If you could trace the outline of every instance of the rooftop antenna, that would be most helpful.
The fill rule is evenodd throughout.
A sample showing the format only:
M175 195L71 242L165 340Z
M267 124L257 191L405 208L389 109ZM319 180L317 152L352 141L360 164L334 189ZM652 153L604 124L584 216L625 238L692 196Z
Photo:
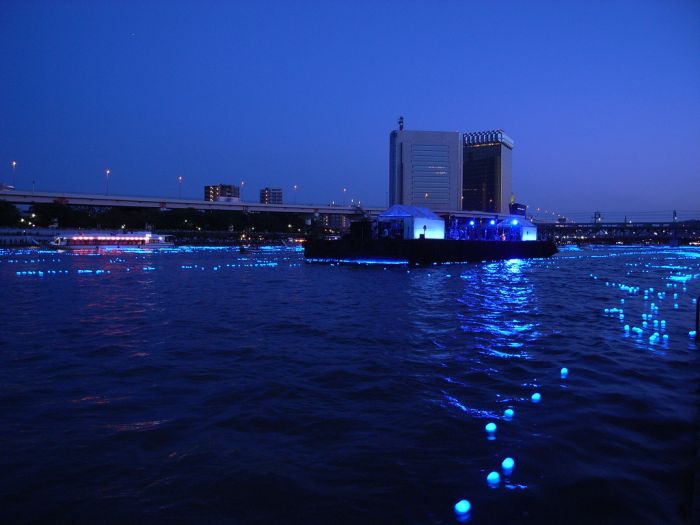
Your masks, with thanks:
M404 117L402 116L400 116L398 120L399 128L399 130L403 130L404 126Z

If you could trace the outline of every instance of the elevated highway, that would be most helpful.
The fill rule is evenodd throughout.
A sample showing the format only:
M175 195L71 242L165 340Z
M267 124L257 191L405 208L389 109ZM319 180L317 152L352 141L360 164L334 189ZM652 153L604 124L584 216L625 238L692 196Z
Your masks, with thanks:
M186 199L175 199L160 197L91 194L56 192L33 192L21 190L1 190L0 200L16 204L30 205L44 203L54 203L77 206L102 207L128 207L145 208L215 210L250 212L344 215L349 217L367 215L375 217L385 210L385 207L369 207L305 204L265 204L249 202L240 202L210 201ZM435 212L440 216L499 218L507 217L507 215L481 212L440 210Z
M201 200L181 199L174 199L159 197L87 194L77 193L51 192L32 192L13 190L0 191L0 199L14 204L25 204L54 203L77 206L104 207L125 207L175 209L217 210L251 212L270 212L291 213L360 215L365 212L374 215L379 214L385 208L360 208L353 206L318 205L298 204L266 204L246 202L230 202L220 201L214 202Z

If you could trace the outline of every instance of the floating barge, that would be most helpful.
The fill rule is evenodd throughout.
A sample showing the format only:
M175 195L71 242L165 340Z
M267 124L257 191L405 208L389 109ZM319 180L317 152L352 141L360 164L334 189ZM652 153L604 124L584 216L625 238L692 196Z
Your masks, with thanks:
M311 262L347 262L421 265L548 257L558 252L554 242L536 240L536 226L523 218L510 217L502 219L488 217L448 219L447 236L444 220L429 210L397 205L380 215L376 221L365 221L351 224L351 234L337 240L309 240L304 245L304 257Z
M477 262L495 260L549 257L558 252L557 247L550 241L493 241L421 239L416 240L392 239L383 240L345 238L338 240L311 240L306 242L304 248L304 257L311 262L382 262L425 265L436 263Z

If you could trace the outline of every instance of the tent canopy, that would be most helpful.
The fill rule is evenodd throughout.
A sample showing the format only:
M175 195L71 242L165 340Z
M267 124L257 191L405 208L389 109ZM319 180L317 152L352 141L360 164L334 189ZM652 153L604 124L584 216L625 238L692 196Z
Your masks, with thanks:
M401 205L395 205L390 208L378 216L378 222L402 223L402 239L417 239L421 238L432 239L444 239L445 235L445 227L444 220L430 210L423 208Z
M387 220L411 217L418 219L423 219L442 220L441 218L429 209L397 204L391 207L379 215L378 217L380 221Z

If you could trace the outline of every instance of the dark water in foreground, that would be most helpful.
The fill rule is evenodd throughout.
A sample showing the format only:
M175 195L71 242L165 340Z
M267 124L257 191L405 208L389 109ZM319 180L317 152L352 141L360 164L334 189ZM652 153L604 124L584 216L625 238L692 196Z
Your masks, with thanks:
M698 415L699 351L687 334L695 322L692 298L700 294L700 249L628 248L564 252L551 259L422 268L307 265L295 251L268 251L246 256L227 250L77 255L15 251L0 252L0 319L0 521L74 523L456 523L452 505L464 497L473 504L471 523L689 523ZM485 477L508 456L515 458L515 472L497 488L488 488ZM659 309L642 336L626 335L623 326L642 327L642 314L652 313L651 302ZM667 322L657 343L649 343L654 320ZM484 425L497 422L496 440L487 440ZM624 321L616 313L604 315L604 308L624 308ZM511 422L501 416L508 406L516 412ZM567 381L558 377L562 365L570 369ZM534 391L542 394L539 405L529 401ZM636 294L620 288L619 284L641 288ZM654 287L646 301L643 290Z

